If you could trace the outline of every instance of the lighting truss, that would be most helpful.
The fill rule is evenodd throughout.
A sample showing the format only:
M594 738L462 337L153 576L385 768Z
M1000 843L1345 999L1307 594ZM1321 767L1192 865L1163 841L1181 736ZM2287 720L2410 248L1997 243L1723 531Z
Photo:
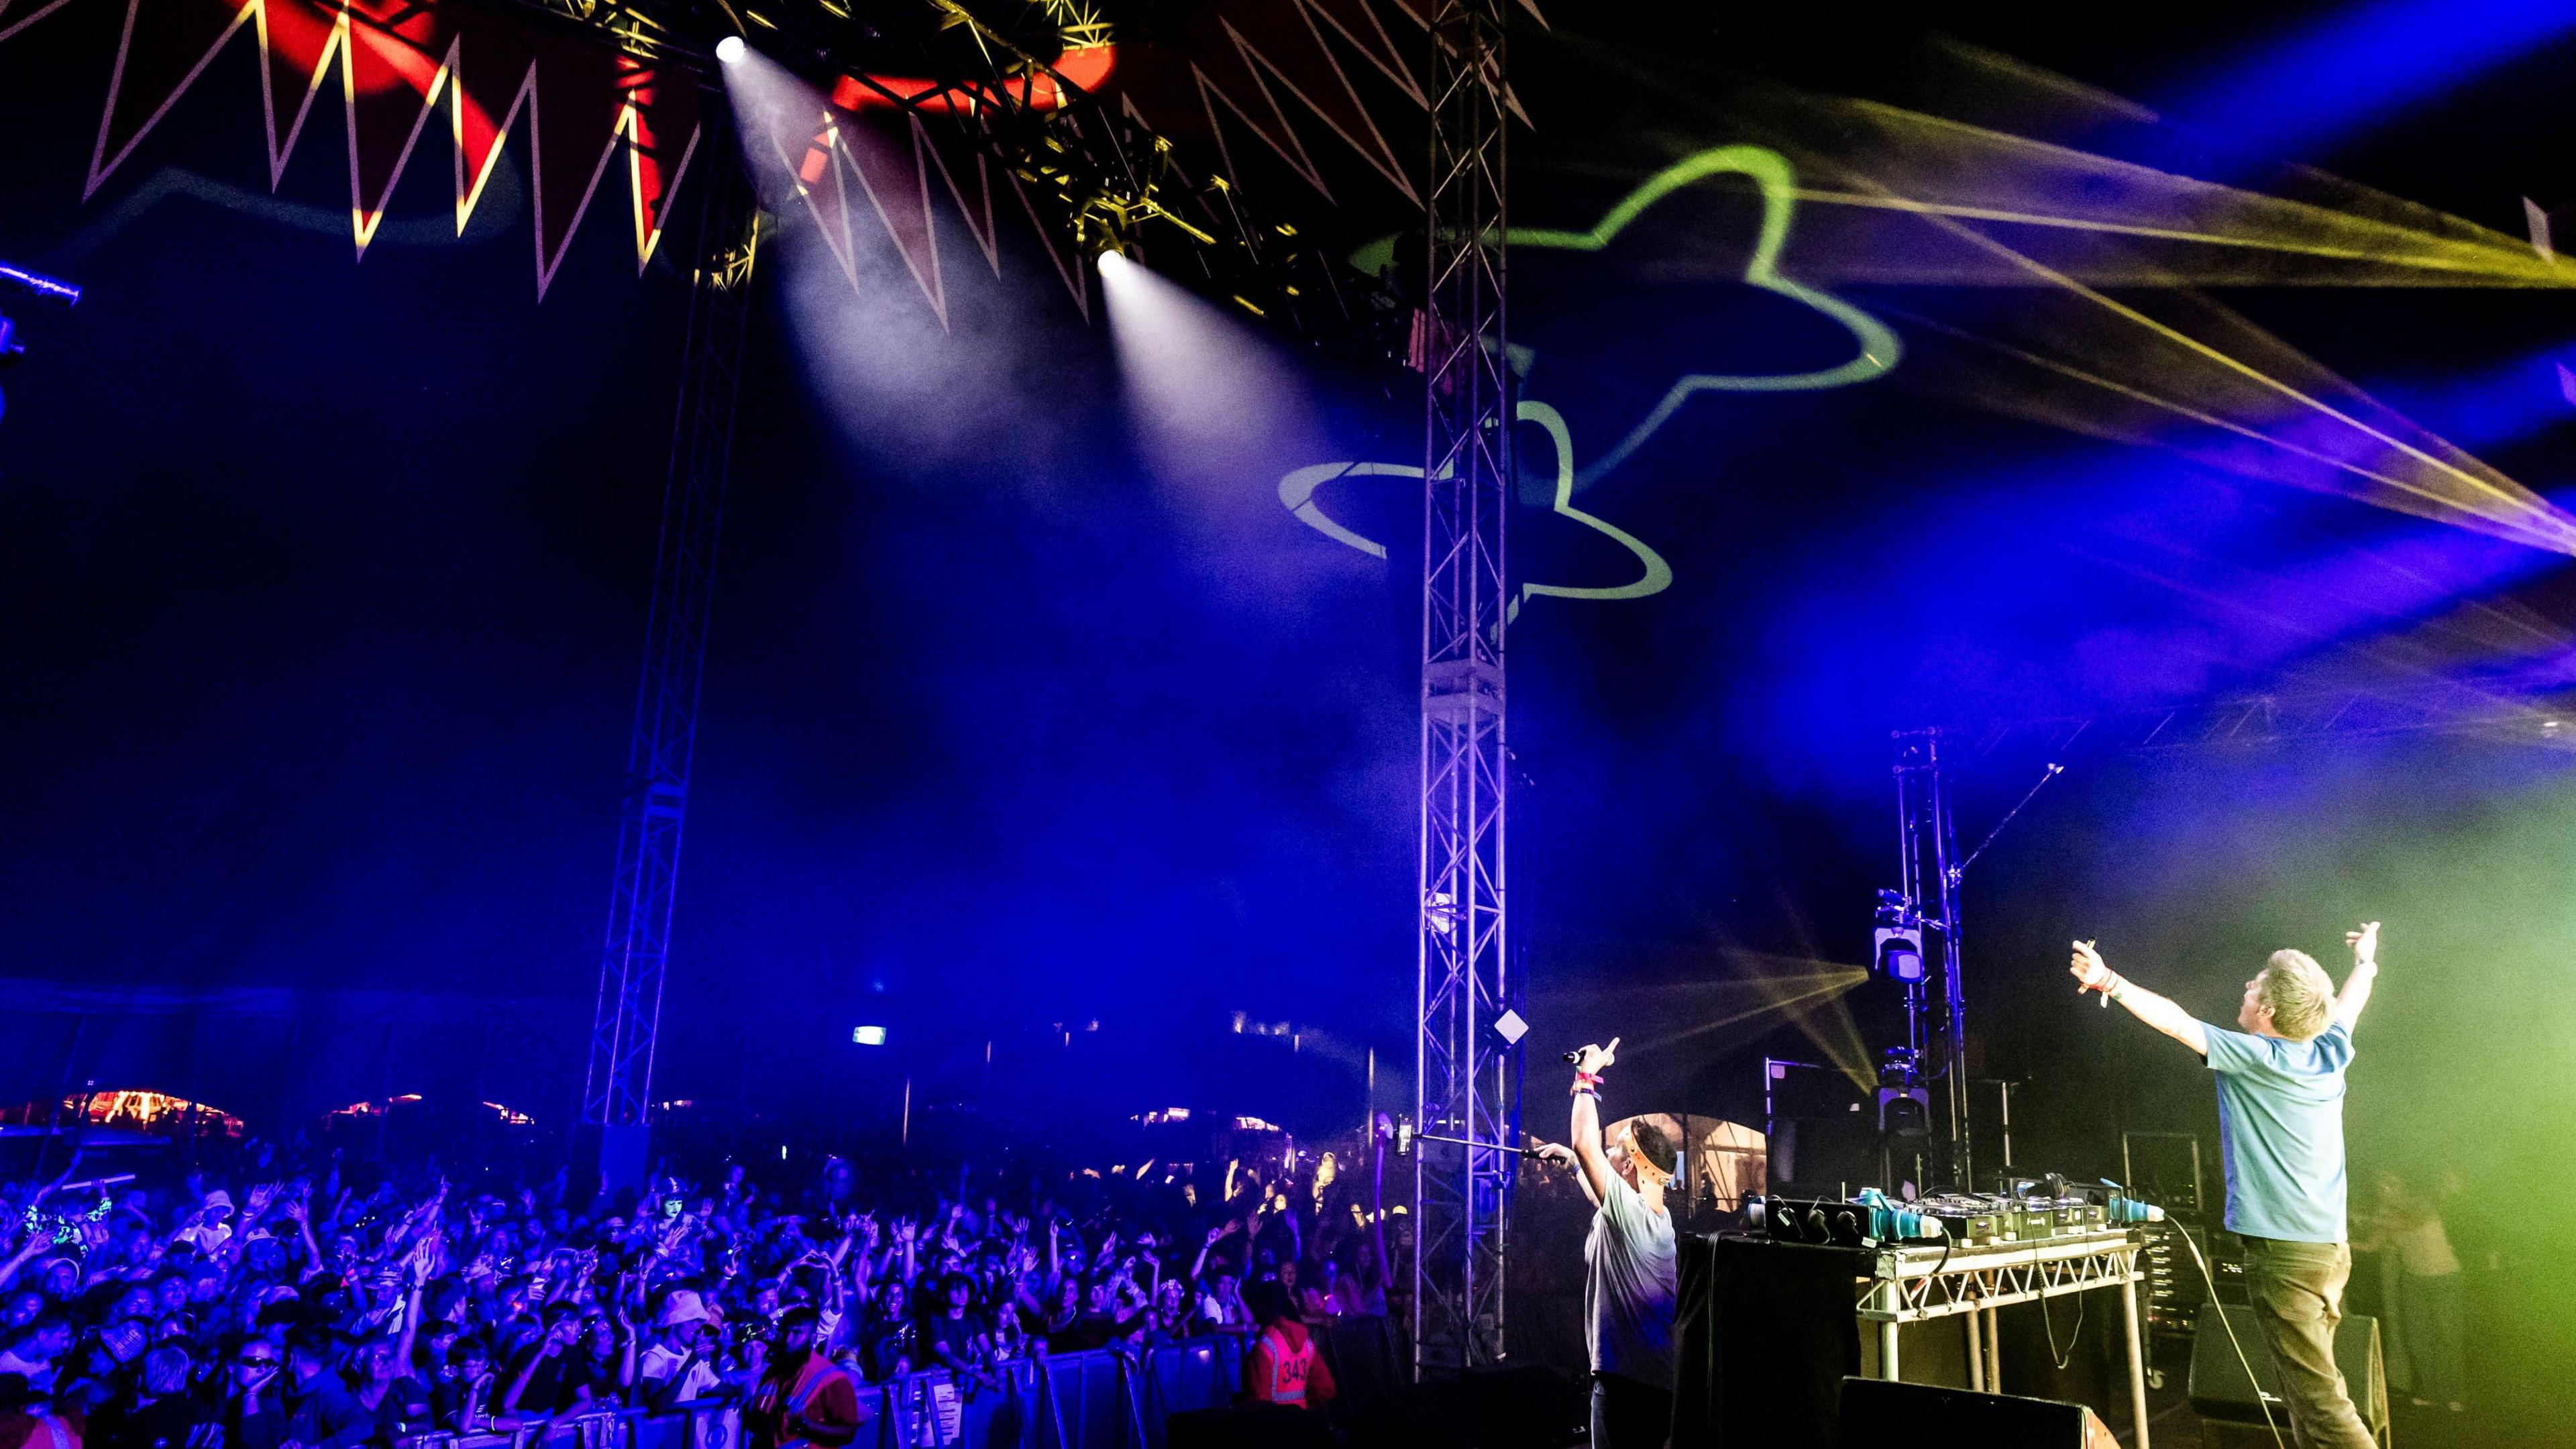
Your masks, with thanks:
M1965 865L1957 845L1947 771L1956 762L1972 766L2002 756L2047 758L2053 771L2070 758L2278 744L2339 737L2448 734L2560 749L2576 749L2576 693L2561 690L2537 697L2507 681L2439 680L2419 684L2247 696L2164 709L1996 723L1962 746L1939 730L1906 731L1895 736L1903 902L1925 922L1926 981L1906 987L1909 1045L1920 1051L1928 1079L1938 1079L1946 1112L1950 1184L1965 1190L1973 1187L1973 1153L1965 1095L1965 995L1961 966L1959 889ZM1953 743L1952 761L1942 759L1945 738Z
M773 60L846 98L861 91L939 136L985 154L1058 206L1076 245L1087 257L1109 249L1134 254L1177 282L1258 316L1270 327L1368 368L1400 354L1404 310L1378 280L1358 271L1305 222L1253 203L1222 176L1190 177L1176 164L1171 143L1109 106L1065 70L1066 56L1111 43L1114 24L1097 0L1001 0L970 10L956 0L883 0L846 6L827 0L493 0L580 24L628 53L717 85L723 72L712 50L726 35L741 35ZM882 75L930 78L931 86L887 84Z
M1421 719L1422 775L1417 981L1416 1124L1464 1143L1415 1155L1412 1335L1417 1378L1494 1366L1503 1356L1505 1238L1509 1190L1516 1170L1518 1047L1495 1027L1509 1009L1505 896L1505 519L1511 501L1510 410L1506 364L1504 0L1440 0L1431 17L1433 92L1424 305L1415 318L1412 357L1424 374L1426 486Z
M1290 222L1262 214L1220 177L1193 183L1178 172L1169 142L1114 114L1047 57L1109 41L1109 25L1090 0L1043 0L1022 9L1039 23L1006 32L950 0L890 0L859 15L823 0L743 6L716 0L507 0L513 6L581 25L625 53L716 83L715 43L745 33L807 76L866 88L928 129L947 129L1057 199L1078 242L1092 248L1178 247L1188 254L1166 273L1242 306L1281 329L1327 345L1367 347L1371 327L1399 310ZM597 1127L646 1125L726 475L739 361L758 226L752 187L721 138L714 138L697 271L609 921L585 1080L583 1122ZM871 76L864 55L898 49L940 82L933 89L894 88Z
M1909 1041L1944 1106L1947 1184L1960 1191L1973 1191L1973 1159L1966 1094L1965 997L1961 952L1960 895L1964 866L1956 840L1952 804L1940 752L1941 732L1927 729L1894 735L1900 838L1901 891L1905 905L1922 924L1923 977L1905 986Z
M1053 63L974 18L951 0L921 0L979 39L973 53L981 68L944 91L903 96L859 73L850 80L910 110L929 129L952 128L1062 207L1078 248L1088 257L1110 249L1134 254L1176 281L1254 314L1275 330L1366 362L1381 363L1400 352L1391 330L1406 314L1384 287L1322 245L1314 229L1253 202L1223 176L1189 177L1178 164L1171 143L1130 116L1120 115ZM1106 43L1110 29L1097 10L1065 0L1047 0L1059 41L1068 48Z
M705 79L715 74L712 45L721 35L708 34L704 7L672 0L506 0L510 8L537 11L580 26L626 55L662 64L677 63ZM361 12L351 12L353 23L374 23Z
M672 919L744 335L758 238L758 216L747 174L725 153L709 169L645 650L631 743L626 798L584 1090L583 1121L592 1126L640 1127L649 1123L651 1083Z

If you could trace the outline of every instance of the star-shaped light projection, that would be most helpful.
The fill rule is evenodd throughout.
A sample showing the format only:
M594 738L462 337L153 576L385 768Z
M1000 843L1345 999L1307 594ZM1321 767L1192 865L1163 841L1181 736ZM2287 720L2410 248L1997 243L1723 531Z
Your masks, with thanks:
M1513 227L1507 235L1510 246L1599 252L1656 203L1706 179L1726 175L1742 175L1755 182L1763 205L1759 233L1740 279L1746 284L1807 306L1841 325L1853 335L1854 355L1836 367L1781 374L1684 373L1619 443L1585 469L1579 482L1588 483L1614 470L1659 430L1691 397L1700 392L1788 392L1837 388L1871 380L1895 367L1903 350L1895 333L1868 312L1825 291L1799 283L1783 275L1778 266L1798 201L1798 180L1790 162L1776 151L1753 145L1731 145L1700 151L1649 177L1585 232Z
M1624 584L1600 587L1528 583L1511 603L1506 617L1515 617L1525 600L1538 595L1596 601L1640 598L1663 592L1674 578L1664 558L1642 540L1599 517L1574 507L1571 500L1576 485L1571 430L1555 408L1532 399L1518 403L1517 419L1543 427L1554 444L1555 466L1552 512L1612 539L1639 559L1640 576ZM1345 477L1423 477L1420 466L1364 462L1332 462L1305 466L1284 476L1279 486L1279 498L1294 516L1339 542L1384 560L1386 547L1351 530L1330 518L1313 500L1322 485Z
M1702 180L1736 174L1753 180L1762 199L1762 222L1741 279L1747 284L1810 307L1851 332L1854 355L1835 367L1780 374L1683 373L1620 442L1578 475L1570 427L1557 409L1537 399L1519 402L1516 418L1543 427L1555 447L1553 513L1612 539L1640 560L1639 577L1613 586L1525 583L1509 609L1513 617L1531 596L1600 601L1642 598L1668 589L1674 576L1666 561L1643 540L1571 503L1577 487L1603 476L1635 454L1691 397L1702 392L1785 392L1843 387L1877 378L1895 365L1903 351L1895 333L1875 317L1838 297L1787 278L1778 267L1798 198L1795 171L1777 152L1740 144L1701 151L1658 172L1609 209L1595 225L1583 231L1513 228L1507 238L1513 247L1599 252L1656 203ZM1340 478L1375 476L1422 478L1419 465L1340 461L1303 466L1283 476L1278 489L1282 504L1302 522L1342 544L1383 559L1386 548L1332 519L1315 500L1320 487Z

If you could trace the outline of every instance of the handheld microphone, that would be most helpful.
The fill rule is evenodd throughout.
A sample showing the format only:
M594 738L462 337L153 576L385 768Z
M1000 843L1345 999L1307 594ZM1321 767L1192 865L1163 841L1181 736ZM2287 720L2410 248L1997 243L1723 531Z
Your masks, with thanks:
M1579 1062L1581 1058L1580 1050L1568 1050L1562 1054L1562 1060L1568 1064L1574 1064Z

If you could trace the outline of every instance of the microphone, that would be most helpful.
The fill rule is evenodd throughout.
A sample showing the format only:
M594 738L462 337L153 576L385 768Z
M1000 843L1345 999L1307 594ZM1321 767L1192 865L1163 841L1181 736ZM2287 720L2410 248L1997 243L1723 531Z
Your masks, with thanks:
M1580 1050L1568 1050L1562 1054L1562 1060L1568 1064L1574 1064L1579 1062L1581 1058Z
M1413 1143L1427 1141L1462 1147L1479 1146L1492 1150L1510 1153L1527 1158L1541 1160L1541 1149L1536 1139L1531 1139L1518 1146L1500 1143L1471 1143L1466 1139L1444 1134L1415 1132L1408 1135Z

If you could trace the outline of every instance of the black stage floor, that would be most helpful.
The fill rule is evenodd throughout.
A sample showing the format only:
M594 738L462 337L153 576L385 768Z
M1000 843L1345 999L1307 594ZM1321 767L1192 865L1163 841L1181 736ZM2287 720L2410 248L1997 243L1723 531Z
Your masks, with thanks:
M2530 1416L2486 1412L2473 1405L2456 1414L2439 1406L2417 1407L2400 1398L2393 1402L2389 1449L2576 1449L2576 1423L2533 1421ZM2261 1425L2205 1422L2190 1408L2179 1373L2149 1393L2150 1449L2270 1449L2274 1439ZM2125 1404L2102 1417L2122 1445L2135 1445ZM2286 1422L2282 1424L2281 1443L2289 1443Z

